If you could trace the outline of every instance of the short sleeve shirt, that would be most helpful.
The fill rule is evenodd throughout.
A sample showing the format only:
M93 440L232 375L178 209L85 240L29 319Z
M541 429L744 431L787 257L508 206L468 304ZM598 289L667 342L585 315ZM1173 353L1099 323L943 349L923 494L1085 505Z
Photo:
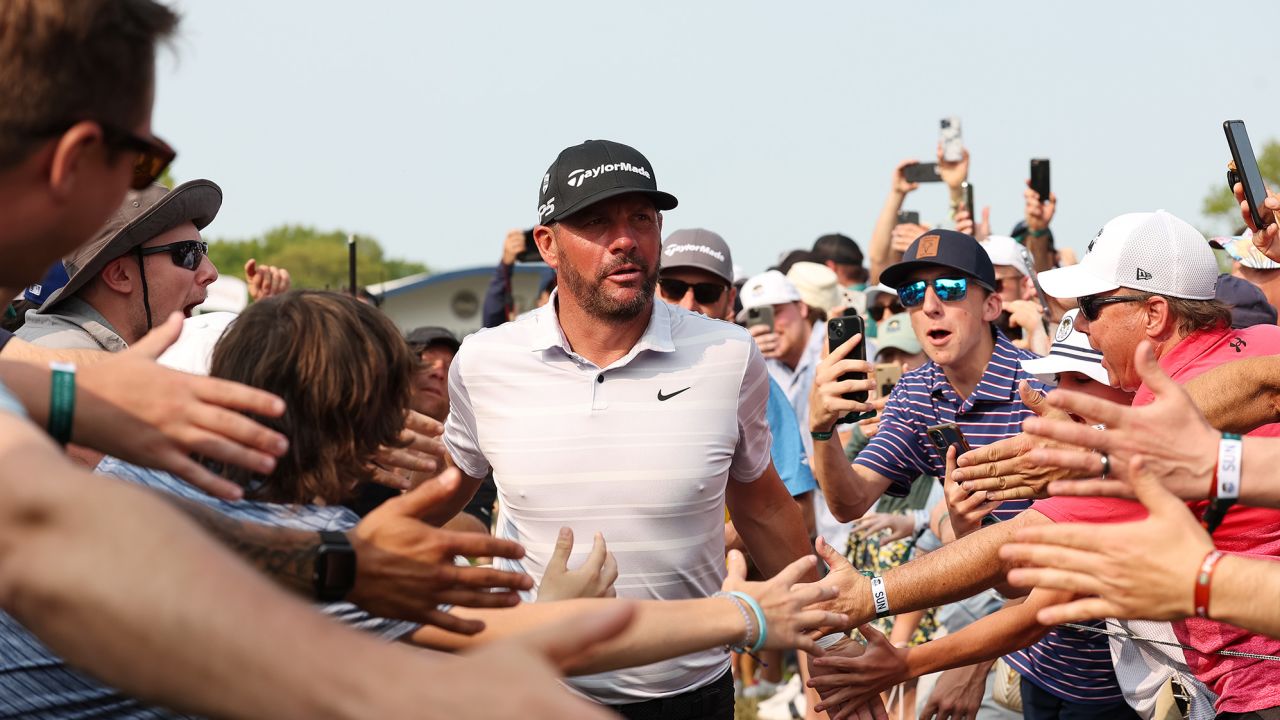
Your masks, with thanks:
M603 368L574 352L558 323L555 295L550 303L516 320L469 336L451 363L449 386L451 408L443 439L457 466L472 478L482 478L491 467L502 508L496 532L525 546L527 553L520 561L498 560L501 569L523 571L540 581L562 525L573 528L576 543L569 566L577 566L591 549L593 535L600 531L617 560L619 573L615 586L619 598L680 599L707 597L718 590L725 573L723 529L727 482L755 482L769 465L771 436L766 414L769 386L763 359L745 329L660 302L653 303L646 331L625 356ZM729 659L722 650L709 650L636 668L571 679L568 683L600 703L629 703L677 694L712 682L726 671Z
M1196 649L1185 651L1188 668L1218 695L1216 711L1242 713L1280 705L1280 662L1214 655L1220 650L1272 655L1280 655L1280 640L1249 632L1227 624L1199 618L1191 618L1171 624L1179 641ZM1209 369L1236 359L1280 354L1280 327L1260 325L1242 329L1220 328L1192 333L1158 361L1162 369L1181 385ZM1235 505L1214 534L1214 545L1223 552L1268 559L1280 558L1280 510ZM1129 522L1144 519L1147 513L1141 504L1124 499L1083 497L1054 497L1035 502L1034 508L1054 522ZM1250 436L1280 437L1280 423L1259 426ZM1134 406L1148 404L1155 396L1144 384L1135 395ZM1187 503L1198 517L1205 511L1207 501Z

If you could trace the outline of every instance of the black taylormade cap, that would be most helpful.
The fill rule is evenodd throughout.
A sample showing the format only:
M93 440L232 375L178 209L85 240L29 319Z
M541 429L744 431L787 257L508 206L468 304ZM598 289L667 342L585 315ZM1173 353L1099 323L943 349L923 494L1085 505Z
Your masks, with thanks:
M996 284L994 268L986 250L972 236L952 230L930 230L916 239L907 249L901 261L888 267L881 273L880 282L896 290L906 283L912 273L920 269L938 267L955 269L975 279L988 290L994 291Z
M539 224L548 224L562 219L597 202L622 194L637 192L649 195L658 211L674 209L679 202L673 195L657 190L655 175L649 161L634 148L615 142L603 140L588 140L583 143L562 150L545 174L540 187L538 207Z

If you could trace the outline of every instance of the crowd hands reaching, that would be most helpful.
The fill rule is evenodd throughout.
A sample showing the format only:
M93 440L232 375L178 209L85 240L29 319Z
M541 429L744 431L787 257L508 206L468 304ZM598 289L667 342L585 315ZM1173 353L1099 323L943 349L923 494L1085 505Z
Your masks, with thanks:
M1280 266L1279 197L1269 192L1256 221L1240 184L1232 188L1252 238L1228 238L1236 274L1253 294L1224 301L1215 247L1187 223L1161 210L1109 220L1079 263L1051 234L1059 198L1032 178L1007 193L1022 215L1007 236L993 231L992 206L973 207L969 149L938 146L931 178L916 159L898 163L867 247L834 233L747 278L722 237L702 228L661 233L676 198L620 169L607 193L567 174L573 165L648 164L633 148L597 140L564 150L542 180L538 226L506 235L481 314L493 331L463 343L445 327L400 330L365 296L291 289L288 269L247 261L243 295L223 317L195 314L218 275L199 233L219 213L222 189L205 179L166 189L152 183L175 153L140 124L123 164L110 148L108 121L86 120L7 152L0 174L32 192L68 198L68 173L92 173L123 200L93 240L65 231L58 203L0 231L1 285L23 287L57 259L64 278L40 290L0 343L0 639L0 713L61 717L84 701L123 714L185 712L232 717L730 717L740 696L760 697L759 717L978 718L1019 711L1028 717L1149 717L1165 680L1183 689L1186 717L1270 717L1280 705L1279 632L1280 482L1271 470L1280 459L1280 333L1270 301ZM540 377L543 388L570 381L556 363L572 356L602 425L586 427L564 410L545 427L490 394L493 376ZM661 409L695 407L625 472L614 469L638 448L611 424L633 412L625 366L671 382L654 386ZM73 36L110 5L148 14L150 44L169 36L178 18L148 0L106 0L64 8L50 27ZM129 84L114 64L77 79L42 78L37 110L103 82ZM931 180L948 188L949 214L936 223L903 208L906 197ZM682 433L709 413L739 429L689 455ZM541 258L549 267L529 308L516 301L514 265ZM542 438L593 442L601 458L545 459L546 447L520 458ZM1108 649L1105 632L1143 649L1175 647L1153 664ZM738 402L708 401L688 378L712 378ZM638 341L671 349L668 365L629 353ZM540 317L561 324L558 341L528 334ZM518 405L561 408L532 385ZM15 54L4 73L44 72ZM844 319L857 316L858 331L829 340ZM782 668L795 656L796 678L782 691ZM106 34L88 52L119 53ZM53 51L33 37L22 58ZM677 475L691 487L657 487ZM48 8L18 3L34 19ZM150 76L150 55L131 72ZM89 153L79 165L61 147Z

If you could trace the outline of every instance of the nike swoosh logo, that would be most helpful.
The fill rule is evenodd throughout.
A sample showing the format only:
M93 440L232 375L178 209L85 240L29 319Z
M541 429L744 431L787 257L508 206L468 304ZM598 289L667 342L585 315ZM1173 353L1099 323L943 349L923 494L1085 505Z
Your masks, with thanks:
M685 388L669 394L664 395L660 389L657 394L657 399L660 401L665 401L682 393L692 388L690 386Z

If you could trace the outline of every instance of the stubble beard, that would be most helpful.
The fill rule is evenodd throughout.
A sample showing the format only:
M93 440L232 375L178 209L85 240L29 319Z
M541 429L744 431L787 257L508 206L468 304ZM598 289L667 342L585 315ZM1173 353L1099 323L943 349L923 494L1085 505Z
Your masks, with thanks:
M608 322L629 321L648 311L649 303L653 301L657 282L657 270L638 258L625 256L619 258L600 270L593 283L575 268L565 262L558 270L558 283L563 284L578 302L583 311L595 318ZM644 278L639 292L626 299L620 299L610 296L604 289L608 275L623 264L632 264L641 269Z

